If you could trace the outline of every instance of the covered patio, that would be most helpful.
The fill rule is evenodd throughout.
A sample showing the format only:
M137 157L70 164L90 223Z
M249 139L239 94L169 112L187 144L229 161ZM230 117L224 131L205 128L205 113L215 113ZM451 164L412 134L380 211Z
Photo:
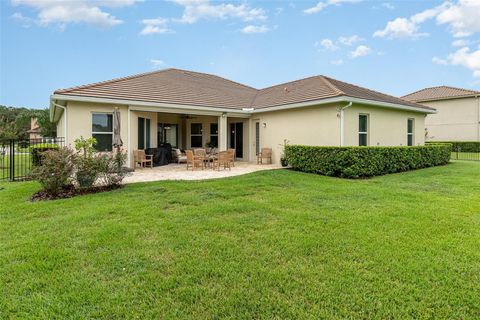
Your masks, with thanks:
M197 168L196 170L186 170L186 165L173 163L168 165L151 168L137 168L130 177L125 178L124 183L130 183L145 182L165 180L201 180L231 177L250 173L258 171L277 169L282 168L278 165L274 164L259 164L239 161L229 170L214 170L210 169L202 170Z

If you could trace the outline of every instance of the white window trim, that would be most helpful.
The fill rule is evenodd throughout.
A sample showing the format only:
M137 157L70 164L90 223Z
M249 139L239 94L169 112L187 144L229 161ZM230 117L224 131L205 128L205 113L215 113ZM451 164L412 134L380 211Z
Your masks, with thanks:
M114 136L113 129L113 113L111 112L100 112L95 111L91 112L91 133L92 139L94 134L98 135L100 134L107 135L111 135L112 139L112 144L113 142L113 134ZM95 115L111 115L112 117L112 131L110 132L99 132L93 131L93 116ZM113 149L113 144L112 146L112 151Z
M193 148L202 148L203 146L203 122L191 122L189 126L190 131L190 147ZM198 136L202 137L202 145L199 147L193 147L191 144L192 140L191 138L194 136ZM196 134L192 133L192 125L195 124L200 124L201 126L200 134Z
M369 118L369 114L361 113L360 113L358 117L359 124L358 129L358 139L362 133L366 135L366 142L367 142L366 146L368 146L370 145L369 140L369 125L370 123ZM367 124L366 129L368 131L360 131L360 116L366 116L367 120ZM359 144L360 146L360 143Z
M415 119L413 118L408 118L407 121L407 147L408 145L408 137L411 136L412 136L412 142L411 146L414 146L415 144ZM411 120L412 122L412 132L409 132L408 129L409 121Z

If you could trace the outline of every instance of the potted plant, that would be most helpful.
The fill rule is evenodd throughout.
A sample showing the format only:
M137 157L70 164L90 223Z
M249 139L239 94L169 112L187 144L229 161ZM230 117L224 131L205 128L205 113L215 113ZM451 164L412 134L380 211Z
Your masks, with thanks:
M285 138L283 144L281 144L282 148L282 154L280 158L280 162L283 168L288 166L288 162L285 156L285 149L288 144L289 141L286 139Z

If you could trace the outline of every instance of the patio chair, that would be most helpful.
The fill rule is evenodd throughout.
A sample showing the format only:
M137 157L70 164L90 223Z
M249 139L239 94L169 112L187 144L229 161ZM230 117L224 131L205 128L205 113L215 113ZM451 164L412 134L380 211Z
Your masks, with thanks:
M231 165L234 167L235 167L235 158L236 150L234 149L227 149L227 151L226 151L229 155Z
M172 157L173 161L178 163L178 164L182 163L186 163L187 162L187 158L184 152L183 154L180 149L176 148L177 149L172 149Z
M144 150L135 150L133 151L134 161L135 168L138 163L141 166L139 167L144 167L149 164L150 168L153 168L153 155L146 155Z
M187 167L186 165L186 169L188 170L190 166L191 167L193 171L196 167L201 167L202 169L203 170L205 166L204 159L206 158L194 155L193 151L191 150L185 150L187 162L186 160Z
M262 148L260 152L257 155L257 164L263 164L263 159L267 159L271 165L272 163L272 149L270 148Z
M223 166L224 170L228 167L230 171L231 169L231 156L229 152L227 151L221 151L223 152L219 152L217 156L213 161L213 169L217 168L217 170L220 170L220 166Z
M210 161L210 157L208 155L206 151L206 149L201 148L197 148L193 150L194 154L197 158L203 158L203 161L206 162L207 165L209 165Z

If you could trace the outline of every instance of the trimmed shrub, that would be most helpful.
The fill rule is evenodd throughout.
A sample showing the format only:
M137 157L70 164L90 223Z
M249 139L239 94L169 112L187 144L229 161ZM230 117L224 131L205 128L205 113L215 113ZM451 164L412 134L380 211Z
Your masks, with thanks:
M449 162L451 153L451 145L447 144L440 145L405 147L325 147L294 145L287 145L285 148L285 157L292 168L299 171L346 178L358 178L375 176L446 164Z
M70 185L74 169L74 155L72 150L68 148L62 148L57 150L51 150L45 151L42 155L42 164L38 166L33 167L31 173L31 177L39 182L47 193L54 195L59 193L64 187Z
M452 146L452 151L455 152L469 152L473 153L480 152L480 141L430 141L425 143L427 144L425 145L447 144L451 144Z

